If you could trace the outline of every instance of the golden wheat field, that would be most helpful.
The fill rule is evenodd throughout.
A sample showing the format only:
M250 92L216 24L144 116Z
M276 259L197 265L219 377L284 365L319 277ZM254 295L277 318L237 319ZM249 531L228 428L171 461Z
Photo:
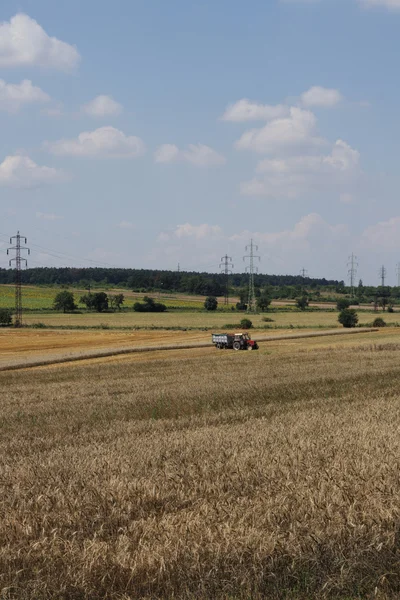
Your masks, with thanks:
M2 395L1 438L0 598L41 600L169 598L266 599L395 599L400 597L400 401L400 340L396 329L369 335L264 343L258 352L181 351L69 365L0 373Z

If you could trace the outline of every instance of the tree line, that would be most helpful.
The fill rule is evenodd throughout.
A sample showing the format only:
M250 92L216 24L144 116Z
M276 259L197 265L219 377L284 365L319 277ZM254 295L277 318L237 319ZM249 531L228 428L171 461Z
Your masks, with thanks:
M106 286L125 287L139 292L154 291L162 291L190 293L207 296L212 295L219 296L224 294L226 283L226 279L224 273L216 273L175 271L140 269L96 268L64 268L40 267L27 269L21 272L22 283L34 285L71 285L87 288L91 286ZM345 283L333 280L304 278L300 276L255 274L255 286L261 288L267 285L280 287L291 286L306 286L312 289L329 286L333 288ZM229 280L232 290L248 285L248 273L232 274ZM15 279L15 272L11 269L0 269L0 284L12 284Z

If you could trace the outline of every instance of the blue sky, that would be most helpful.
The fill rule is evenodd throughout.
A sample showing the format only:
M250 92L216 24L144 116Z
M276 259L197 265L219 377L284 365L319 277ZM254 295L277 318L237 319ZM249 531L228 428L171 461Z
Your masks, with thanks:
M179 261L182 269L217 271L221 256L228 252L238 272L243 270L244 247L252 237L259 246L261 272L297 274L304 266L311 276L345 279L347 257L353 252L359 257L358 277L372 284L377 283L379 266L386 265L389 283L397 284L396 265L400 261L399 154L400 122L397 117L399 100L398 58L399 52L400 0L251 0L245 3L234 0L191 2L180 0L132 0L107 1L2 0L0 11L0 266L7 267L6 240L19 229L28 237L32 252L30 266L103 265L175 269Z

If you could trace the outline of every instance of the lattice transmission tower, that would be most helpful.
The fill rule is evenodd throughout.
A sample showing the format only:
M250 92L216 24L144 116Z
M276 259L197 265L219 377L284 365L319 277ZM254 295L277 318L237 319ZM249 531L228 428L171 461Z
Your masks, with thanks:
M16 240L15 245L7 249L7 255L11 251L15 251L15 256L9 260L9 266L12 266L12 263L15 262L15 319L14 323L15 327L21 327L22 323L22 293L21 284L22 286L21 276L22 262L27 266L27 259L21 257L21 250L27 250L29 256L31 250L25 246L21 246L21 239L23 239L25 244L27 243L27 238L21 236L19 230L16 236L12 236L10 239L10 244L13 244L13 240Z
M399 288L400 286L400 263L397 263L396 268L397 280L397 284Z
M387 272L386 268L382 265L382 266L379 270L379 276L381 280L381 283L382 289L385 285L385 281L387 273Z
M303 267L300 271L300 274L303 279L304 280L308 275L308 271L304 268Z
M232 269L234 266L232 262L232 258L226 255L223 257L221 257L221 262L219 266L219 268L223 268L224 269L225 279L225 285L224 304L227 305L229 304L229 275L232 274Z
M352 253L348 260L347 266L349 267L348 271L348 275L351 291L351 297L354 297L354 291L357 273L357 267L359 266L357 262L357 257Z
M247 312L255 312L256 308L255 288L254 283L254 273L258 272L258 268L253 265L256 258L260 261L260 256L254 254L254 251L258 251L258 246L254 244L252 238L250 245L245 247L245 251L250 253L243 257L243 260L249 259L249 264L246 268L246 270L249 274L249 286L248 301Z

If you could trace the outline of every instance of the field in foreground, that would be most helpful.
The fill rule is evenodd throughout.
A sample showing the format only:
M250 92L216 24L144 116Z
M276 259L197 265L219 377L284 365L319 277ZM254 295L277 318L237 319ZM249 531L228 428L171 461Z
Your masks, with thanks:
M400 594L399 566L400 554L400 437L399 385L400 375L400 343L383 333L370 340L331 343L327 338L299 341L284 353L267 349L254 353L216 353L193 357L189 354L149 361L128 360L0 374L3 402L0 423L1 498L0 511L0 598L40 599L227 598L315 599L398 598Z

